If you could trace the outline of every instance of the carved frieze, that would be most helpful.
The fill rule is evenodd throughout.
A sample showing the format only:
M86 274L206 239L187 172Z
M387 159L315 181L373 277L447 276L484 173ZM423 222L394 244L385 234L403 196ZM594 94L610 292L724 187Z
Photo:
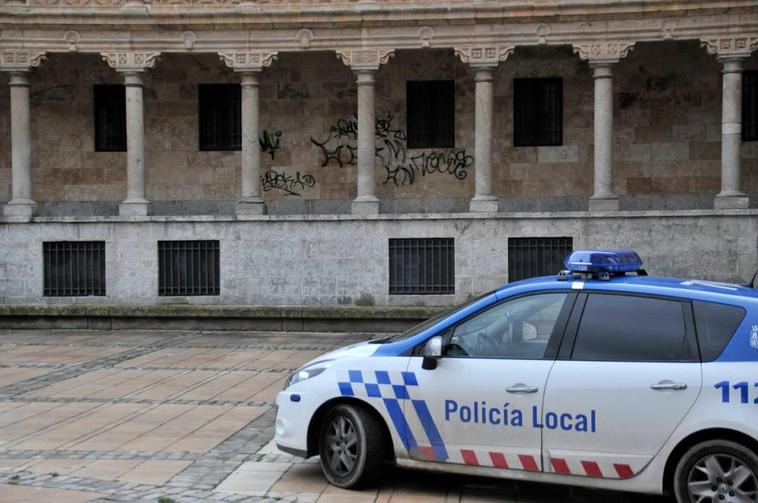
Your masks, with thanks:
M107 53L101 53L102 58L110 66L116 70L122 72L134 72L145 71L152 68L160 55L160 52L109 52Z
M626 56L633 48L635 42L625 41L600 41L602 42L573 43L573 50L582 60L587 60L591 63L616 63Z
M493 67L497 66L499 62L505 61L514 50L515 46L511 45L504 46L465 47L458 47L454 48L455 54L464 62L474 67L478 66Z
M0 53L0 69L8 71L9 70L27 70L39 66L46 57L46 53L44 52L31 50L5 50Z
M228 67L238 71L258 71L265 67L270 66L277 58L277 52L273 51L237 51L233 52L227 52L219 53L219 57Z
M727 57L731 56L738 57L747 57L758 44L758 36L739 36L735 37L729 36L705 39L700 42L706 49L708 53L720 57Z
M338 57L344 64L349 66L354 70L378 70L379 66L388 62L389 59L394 56L394 49L380 48L378 49L337 49L336 52Z

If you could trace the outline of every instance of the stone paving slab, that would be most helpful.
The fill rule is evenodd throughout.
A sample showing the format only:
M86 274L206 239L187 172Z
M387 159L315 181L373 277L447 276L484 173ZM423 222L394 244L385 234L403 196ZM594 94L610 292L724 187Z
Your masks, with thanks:
M282 453L273 445L274 399L292 369L329 349L369 338L372 334L152 331L0 331L0 502L38 501L63 502L156 502L163 496L177 502L242 501L322 503L481 502L503 501L536 502L582 501L587 503L653 501L657 498L563 487L394 469L389 470L382 486L364 491L344 491L326 483L316 459L304 460Z

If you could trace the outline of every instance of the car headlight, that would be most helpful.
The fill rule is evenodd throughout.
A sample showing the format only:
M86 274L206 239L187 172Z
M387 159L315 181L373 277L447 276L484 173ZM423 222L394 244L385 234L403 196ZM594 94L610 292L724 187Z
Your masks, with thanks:
M327 369L331 364L331 360L327 360L318 362L302 367L294 372L288 379L285 386L285 389L293 385L319 375Z

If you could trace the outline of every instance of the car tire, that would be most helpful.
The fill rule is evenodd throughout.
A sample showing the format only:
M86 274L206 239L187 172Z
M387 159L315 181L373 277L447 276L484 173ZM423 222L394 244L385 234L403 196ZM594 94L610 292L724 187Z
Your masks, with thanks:
M734 501L741 495L750 495L739 501L758 501L758 456L752 450L732 441L726 440L712 440L695 445L686 452L679 461L675 469L673 483L677 503L689 503L699 501L727 502Z
M380 420L373 414L361 407L348 404L340 404L332 408L325 416L321 424L319 436L319 450L321 466L324 474L331 484L346 489L356 489L372 485L378 481L385 463L387 448Z

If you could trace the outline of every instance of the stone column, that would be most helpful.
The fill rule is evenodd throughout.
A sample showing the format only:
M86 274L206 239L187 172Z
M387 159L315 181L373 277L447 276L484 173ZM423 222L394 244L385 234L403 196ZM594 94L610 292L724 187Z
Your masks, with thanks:
M376 189L375 172L376 168L375 123L375 70L357 70L358 128L357 163L358 178L357 187L357 197L352 203L352 214L375 214L379 212L379 201L376 195Z
M259 140L260 132L259 93L258 72L251 71L242 73L241 87L241 197L237 204L236 210L237 214L254 214L259 215L265 213L265 205L261 195L260 173L261 165L261 153Z
M144 135L143 72L129 71L123 73L125 85L127 142L127 198L119 206L119 214L125 216L143 216L149 213L150 205L145 197L144 152Z
M589 201L589 210L610 211L619 209L618 197L612 191L612 166L613 158L612 154L613 142L613 83L612 64L607 62L597 63L590 62L593 69L594 87L594 192Z
M492 194L493 124L493 73L495 67L489 66L475 67L475 196L470 202L470 212L484 212L493 213L498 211L498 200Z
M721 173L721 191L716 197L714 203L715 208L721 209L734 208L748 208L748 198L741 190L741 154L742 116L742 67L744 58L736 56L718 57L723 65L722 114L722 150Z
M30 92L30 80L28 71L15 71L10 73L11 123L12 180L12 198L4 208L4 215L8 217L21 217L30 218L36 210L36 204L32 199L31 154Z

